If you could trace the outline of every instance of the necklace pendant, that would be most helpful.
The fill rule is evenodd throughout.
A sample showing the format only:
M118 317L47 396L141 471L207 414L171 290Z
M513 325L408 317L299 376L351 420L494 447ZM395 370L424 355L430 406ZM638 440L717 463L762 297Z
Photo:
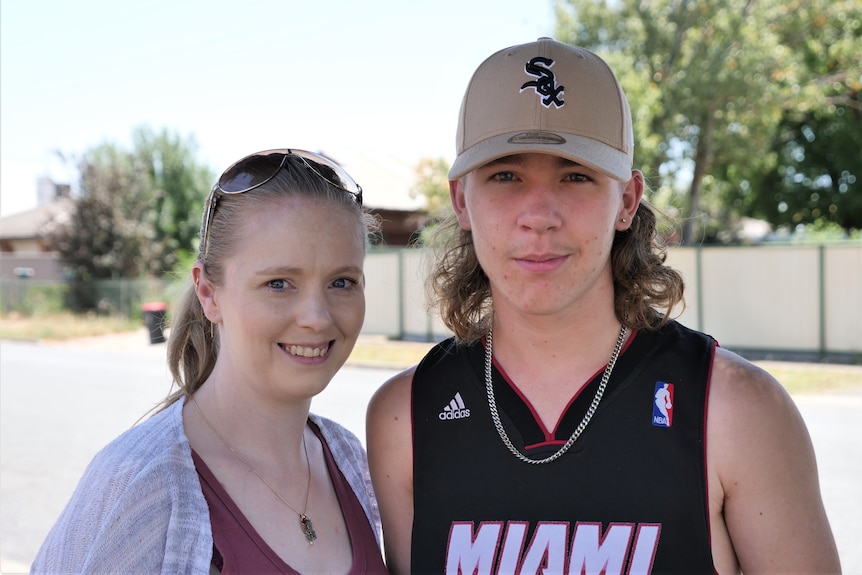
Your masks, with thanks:
M311 546L317 538L317 535L313 527L311 520L304 514L299 514L300 527L306 539Z

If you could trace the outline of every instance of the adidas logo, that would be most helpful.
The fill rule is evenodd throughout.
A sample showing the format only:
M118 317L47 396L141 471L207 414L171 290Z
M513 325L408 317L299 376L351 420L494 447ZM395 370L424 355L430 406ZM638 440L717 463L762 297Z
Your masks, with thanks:
M463 400L459 392L457 392L449 404L445 406L438 416L441 421L465 418L470 417L470 410L466 408Z

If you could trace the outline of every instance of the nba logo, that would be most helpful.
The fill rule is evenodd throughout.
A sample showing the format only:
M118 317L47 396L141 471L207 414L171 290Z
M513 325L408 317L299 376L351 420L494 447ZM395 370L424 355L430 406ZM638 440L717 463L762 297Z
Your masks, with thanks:
M669 383L661 382L656 382L654 397L652 420L652 425L667 428L671 427L673 419L674 385Z

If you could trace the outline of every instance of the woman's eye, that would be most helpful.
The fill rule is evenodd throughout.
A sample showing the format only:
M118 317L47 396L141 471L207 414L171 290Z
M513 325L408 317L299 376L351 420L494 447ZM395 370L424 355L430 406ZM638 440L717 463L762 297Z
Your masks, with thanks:
M349 278L339 278L334 281L332 285L336 288L349 288L354 286L357 282Z
M282 279L278 279L274 280L270 280L268 283L268 286L273 289L280 290L285 289L288 285L286 281Z

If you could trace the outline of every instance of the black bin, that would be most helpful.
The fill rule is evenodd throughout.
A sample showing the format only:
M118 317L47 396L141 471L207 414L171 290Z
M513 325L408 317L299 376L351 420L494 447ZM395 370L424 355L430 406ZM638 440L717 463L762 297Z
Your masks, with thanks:
M146 324L149 335L150 344L162 343L166 341L164 335L164 327L167 311L167 304L160 302L152 302L143 304L142 311L144 312Z

